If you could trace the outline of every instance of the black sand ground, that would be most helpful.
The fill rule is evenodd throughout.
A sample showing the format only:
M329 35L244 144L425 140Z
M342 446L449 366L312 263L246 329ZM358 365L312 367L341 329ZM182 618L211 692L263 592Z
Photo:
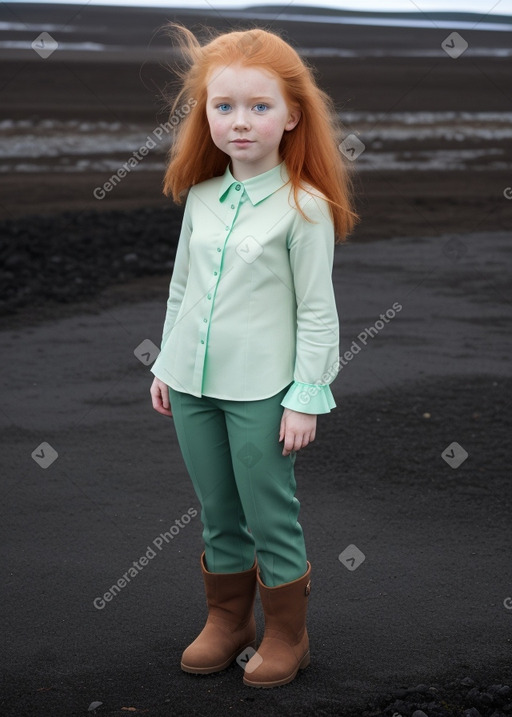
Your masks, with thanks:
M198 505L179 452L171 421L153 412L148 391L152 375L132 353L143 339L159 342L166 290L162 281L159 301L97 304L95 312L3 331L2 452L5 467L2 503L3 548L7 567L2 585L5 625L3 715L82 715L93 701L103 702L97 714L124 714L123 706L151 715L305 715L394 714L411 715L414 709L393 701L405 698L431 715L460 715L471 704L484 716L511 714L511 693L495 685L510 685L511 621L509 436L511 420L508 318L510 303L500 276L509 251L507 234L466 236L466 253L455 258L444 251L450 238L402 239L341 247L336 254L335 283L343 334L342 350L354 351L332 387L339 407L319 420L318 439L297 457L298 496L314 579L309 615L313 663L290 687L256 692L242 685L239 665L216 677L195 678L180 671L178 657L204 621L204 600L198 562L202 530L196 517L101 611L93 605L176 519ZM44 470L30 456L43 441L59 452L56 461ZM373 339L364 334L395 301L403 308ZM449 466L441 455L454 440L470 455L457 469ZM337 558L348 545L356 545L366 560L351 572ZM403 691L419 684L438 690L420 694ZM477 698L472 681L490 696Z

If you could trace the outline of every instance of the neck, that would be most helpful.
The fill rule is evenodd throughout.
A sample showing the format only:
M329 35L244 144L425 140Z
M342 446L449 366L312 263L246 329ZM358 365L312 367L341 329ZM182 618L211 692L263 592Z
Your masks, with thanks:
M253 177L271 170L277 166L284 160L278 157L270 161L258 163L241 163L232 159L230 163L230 170L233 177L238 181L242 182Z

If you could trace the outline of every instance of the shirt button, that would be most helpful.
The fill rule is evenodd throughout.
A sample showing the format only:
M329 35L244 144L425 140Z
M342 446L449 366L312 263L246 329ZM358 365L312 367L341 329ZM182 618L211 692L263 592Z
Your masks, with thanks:
M204 340L201 340L200 343L203 344L204 344Z
M235 205L233 204L231 204L231 209L235 209Z
M238 183L235 187L235 188L238 192L241 188L241 185L239 184Z
M221 252L221 248L217 248L217 252Z
M217 273L219 272L215 271L212 273L216 276L219 274Z
M229 226L226 226L225 229L228 230L229 230Z
M205 323L207 323L207 318L204 318L203 321Z
M211 295L209 293L207 298L210 299L211 299Z

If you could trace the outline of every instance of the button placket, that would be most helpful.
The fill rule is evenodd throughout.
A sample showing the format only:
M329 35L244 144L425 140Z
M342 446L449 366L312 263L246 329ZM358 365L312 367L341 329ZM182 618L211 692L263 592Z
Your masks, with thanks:
M239 193L235 198L231 199L228 194L228 205L226 213L225 226L225 234L223 246L216 246L216 253L220 254L219 262L214 264L213 275L216 278L213 286L209 288L205 296L205 311L199 337L200 341L200 367L196 365L196 369L200 375L200 391L202 391L202 378L204 375L204 367L206 356L209 328L215 302L215 297L218 285L221 277L224 255L228 239L232 230L240 203L242 195L242 185L238 182L233 188Z

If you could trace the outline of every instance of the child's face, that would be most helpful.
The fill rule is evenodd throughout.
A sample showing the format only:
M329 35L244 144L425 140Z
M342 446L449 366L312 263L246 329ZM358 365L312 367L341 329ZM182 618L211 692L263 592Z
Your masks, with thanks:
M272 169L281 162L278 149L283 133L294 128L300 119L300 112L288 109L277 79L268 73L254 67L243 67L238 64L214 68L210 75L207 91L206 111L212 139L216 146L231 158L233 174L240 181Z

